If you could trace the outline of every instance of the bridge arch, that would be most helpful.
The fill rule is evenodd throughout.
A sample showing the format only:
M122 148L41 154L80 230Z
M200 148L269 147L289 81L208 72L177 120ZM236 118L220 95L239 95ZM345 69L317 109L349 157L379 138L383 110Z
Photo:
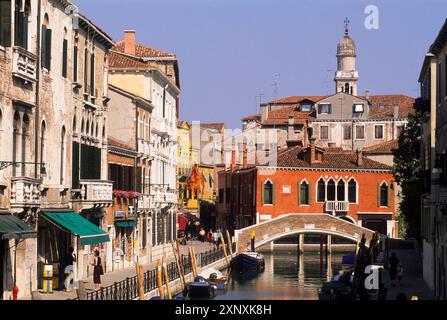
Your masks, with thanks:
M308 214L290 213L268 221L235 231L235 237L237 245L237 251L238 253L250 250L251 246L251 242L250 238L253 231L255 232L255 249L276 240L289 235L300 234L326 234L341 237L356 242L361 240L363 233L366 238L366 245L368 245L374 233L374 231L357 225L337 217L334 217L327 214Z

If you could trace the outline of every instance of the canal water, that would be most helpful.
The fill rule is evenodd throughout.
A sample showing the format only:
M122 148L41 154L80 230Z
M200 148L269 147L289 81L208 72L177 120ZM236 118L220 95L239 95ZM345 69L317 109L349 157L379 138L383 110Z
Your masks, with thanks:
M325 281L340 270L343 254L334 254L321 258L319 253L306 253L300 256L295 253L279 252L272 254L264 254L265 260L265 271L262 273L253 273L249 274L245 273L232 273L228 285L226 292L220 291L214 300L318 300L318 290Z

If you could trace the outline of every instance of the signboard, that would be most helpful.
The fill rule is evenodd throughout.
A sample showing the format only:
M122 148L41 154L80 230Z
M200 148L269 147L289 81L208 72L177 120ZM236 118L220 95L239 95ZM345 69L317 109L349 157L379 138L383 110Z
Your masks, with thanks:
M272 218L272 216L270 215L260 215L260 220L271 220Z
M123 211L115 211L115 218L124 218L125 216L125 212Z

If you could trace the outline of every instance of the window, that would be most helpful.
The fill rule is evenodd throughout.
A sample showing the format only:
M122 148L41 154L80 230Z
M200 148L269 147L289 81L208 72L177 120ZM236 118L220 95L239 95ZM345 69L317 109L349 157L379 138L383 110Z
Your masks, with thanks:
M328 128L329 130L328 126L320 126L320 139L323 140L327 140L329 139L329 135Z
M356 127L356 139L365 139L364 132L364 126L359 126L361 125L357 126Z
M319 104L318 108L319 114L330 114L331 112L331 104L329 103L323 103Z
M73 52L73 82L75 82L75 84L78 80L78 46L75 46Z
M376 125L375 128L375 139L383 139L383 126L381 125Z
M379 190L378 194L379 198L379 207L389 207L389 189L388 185L384 182L379 186Z
M63 41L63 45L62 62L62 76L65 78L67 78L67 73L68 55L68 43L67 39L64 39Z
M89 49L85 48L84 53L84 93L86 94L89 92L88 87L88 50Z
M318 181L317 188L317 201L320 202L325 202L326 198L326 187L325 183L323 179L321 179Z
M302 205L309 205L310 203L310 185L305 181L304 181L300 184L299 199L299 204Z
M345 201L345 182L343 180L339 180L337 186L337 201Z
M345 88L344 89L345 93L350 93L350 87L349 83L345 83Z
M42 67L48 70L52 69L51 68L51 58L52 36L52 30L48 27L49 25L48 15L46 13L45 18L45 23L47 23L42 26L42 33L41 38L42 36L41 53Z
M91 66L90 81L90 95L93 97L95 97L95 56L94 52L92 52L90 57L91 59L91 63L90 68Z
M344 126L343 129L343 136L344 140L348 140L352 139L352 128L349 124L349 126Z
M336 199L336 188L335 183L333 179L330 179L327 185L327 200L330 201L335 201Z
M397 137L395 138L399 139L399 138L402 133L404 129L404 127L402 124L401 126L397 126L396 130L397 132L396 131Z
M64 175L65 168L64 164L65 160L65 150L66 136L65 138L66 132L65 128L63 125L61 132L61 145L60 164L60 184L63 185L64 183L64 179L65 173Z
M40 142L40 163L44 163L45 161L45 156L46 148L45 144L46 132L46 125L45 121L42 121L41 127Z
M263 204L266 205L273 205L274 201L274 185L269 181L268 181L264 184L263 197Z
M30 7L30 0L16 0L15 5L15 46L19 46L25 49L28 49L28 18Z
M356 203L357 201L357 185L354 179L351 179L348 184L348 199L349 203Z
M4 47L10 47L11 45L11 1L9 0L4 0L0 1L0 45Z
M379 108L382 112L385 108L385 105L381 104L380 103Z
M310 112L312 108L312 105L309 103L305 103L301 104L301 111L306 112Z
M20 137L21 123L20 114L16 111L14 115L13 126L13 141L12 160L13 162L17 162L21 161L20 154L19 156ZM18 174L17 170L17 166L12 166L13 174L15 178Z
M218 199L220 204L223 204L224 202L224 191L223 189L219 189L219 199Z
M357 113L363 113L364 111L364 105L362 104L354 104L354 112Z

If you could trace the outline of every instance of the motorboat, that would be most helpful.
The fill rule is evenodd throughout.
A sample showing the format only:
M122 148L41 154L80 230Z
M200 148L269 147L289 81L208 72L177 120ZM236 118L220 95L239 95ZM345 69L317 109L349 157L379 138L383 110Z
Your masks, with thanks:
M204 270L198 275L205 279L205 281L211 284L216 286L218 290L224 290L226 287L227 282L227 278L218 270L214 268L209 268Z
M230 265L233 270L246 271L256 271L260 272L264 271L265 267L265 260L263 255L259 253L255 252L242 252L232 259Z
M183 293L183 295L193 299L202 298L211 298L215 296L216 294L216 290L217 290L216 286L206 281L204 277L200 276L196 277L195 281L187 285Z

